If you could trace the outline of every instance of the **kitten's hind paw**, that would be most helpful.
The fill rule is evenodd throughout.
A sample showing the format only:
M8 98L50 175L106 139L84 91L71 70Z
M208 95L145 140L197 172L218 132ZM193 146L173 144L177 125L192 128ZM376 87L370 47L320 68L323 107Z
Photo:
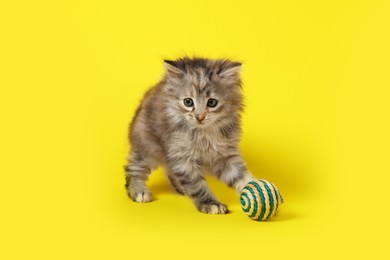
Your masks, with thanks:
M222 204L218 202L213 202L211 203L202 203L197 206L198 210L204 213L209 214L227 214L229 211L226 205Z
M134 202L143 203L152 201L152 195L150 191L146 190L141 190L143 191L130 191L128 194L129 196Z

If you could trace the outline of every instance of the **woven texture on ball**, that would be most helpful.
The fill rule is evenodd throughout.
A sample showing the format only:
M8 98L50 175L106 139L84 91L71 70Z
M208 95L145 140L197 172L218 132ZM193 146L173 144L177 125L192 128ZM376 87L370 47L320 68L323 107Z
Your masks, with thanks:
M265 180L259 180L250 182L245 186L241 192L240 197L241 206L244 212L251 218L255 220L267 220L276 214L280 205L284 201L276 187L271 183Z

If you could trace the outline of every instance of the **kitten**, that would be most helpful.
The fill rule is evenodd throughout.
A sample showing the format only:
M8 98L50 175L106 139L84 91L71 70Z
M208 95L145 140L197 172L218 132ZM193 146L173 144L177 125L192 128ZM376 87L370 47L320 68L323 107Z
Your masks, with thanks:
M240 154L238 146L241 131L240 126L240 113L243 109L240 74L241 63L225 60L216 60L185 57L174 61L164 60L165 74L163 79L146 93L134 117L129 130L129 136L131 149L125 169L126 173L126 186L129 197L136 202L148 202L152 200L152 196L145 183L151 171L160 165L165 166L168 177L175 189L180 193L190 197L199 211L211 214L224 214L228 212L226 205L220 203L209 189L203 176L207 170L239 193L246 183L255 179L247 170Z

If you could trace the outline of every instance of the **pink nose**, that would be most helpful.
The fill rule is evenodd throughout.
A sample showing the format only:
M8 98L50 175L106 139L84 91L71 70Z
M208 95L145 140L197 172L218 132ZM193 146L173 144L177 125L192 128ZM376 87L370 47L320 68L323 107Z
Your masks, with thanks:
M196 119L200 122L204 120L205 116L206 116L204 112L203 114L197 115L196 114Z

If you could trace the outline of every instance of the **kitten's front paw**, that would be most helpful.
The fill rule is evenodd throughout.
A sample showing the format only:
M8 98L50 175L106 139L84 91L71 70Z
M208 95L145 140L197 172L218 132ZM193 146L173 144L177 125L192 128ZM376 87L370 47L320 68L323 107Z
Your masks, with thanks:
M209 203L202 203L197 206L198 210L204 213L209 214L226 214L229 212L227 206L218 202L213 202Z
M138 190L136 191L132 190L134 191L129 191L128 195L134 202L143 203L152 201L152 195L150 191L146 190Z

